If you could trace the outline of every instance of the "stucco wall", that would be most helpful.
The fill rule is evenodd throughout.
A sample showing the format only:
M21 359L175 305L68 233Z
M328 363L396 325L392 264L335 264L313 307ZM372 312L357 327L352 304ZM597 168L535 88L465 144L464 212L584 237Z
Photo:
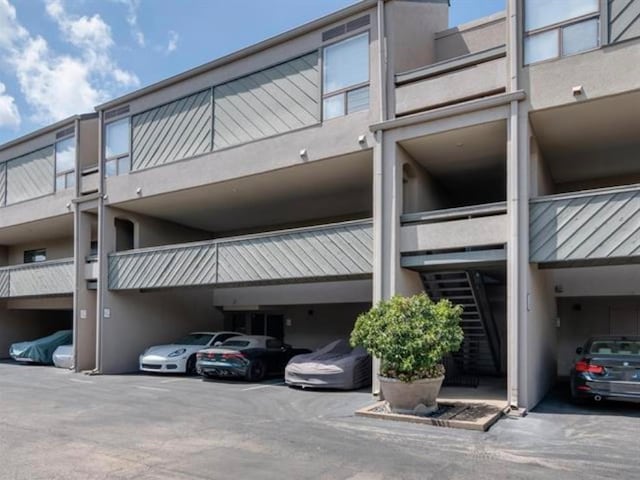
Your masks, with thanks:
M520 353L525 371L524 385L520 386L525 397L523 404L527 408L531 409L540 401L555 382L557 349L556 307L550 272L538 269L536 265L529 265L528 282L528 315L521 335L524 335L524 340L521 344L525 348Z
M506 20L504 12L497 14L442 31L438 32L435 37L435 45L436 61L442 61L454 58L460 56L485 50L506 44Z
M29 250L42 249L46 249L47 261L52 260L72 258L74 255L73 237L40 241L35 241L9 247L9 265L19 265L24 263L24 251Z
M436 59L436 51L434 39L435 33L445 29L448 24L448 5L443 0L417 2L398 0L386 2L386 18L388 50L392 72L398 73L410 70L433 63Z
M108 310L109 315L105 315L103 310L103 319L100 335L101 361L100 368L103 373L110 374L136 371L138 367L138 357L147 347L158 344L169 343L192 331L214 331L223 328L222 314L212 306L210 289L185 289L181 290L145 292L105 292L103 308Z
M366 303L356 304L312 305L285 307L281 311L285 317L285 341L297 347L313 349L319 348L336 339L349 337L358 315L370 309L370 304ZM286 324L288 319L292 325Z

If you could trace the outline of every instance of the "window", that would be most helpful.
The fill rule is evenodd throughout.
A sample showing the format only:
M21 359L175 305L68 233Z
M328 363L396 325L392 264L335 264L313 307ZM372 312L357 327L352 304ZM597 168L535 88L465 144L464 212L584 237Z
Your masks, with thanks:
M599 29L599 0L565 0L561 2L554 0L525 0L525 28L524 51L525 63L529 64L578 53L599 47L600 34Z
M364 33L329 46L324 49L323 62L323 86L324 90L323 103L323 118L326 120L368 109L369 105L369 33Z
M75 187L76 140L74 136L60 141L55 144L55 190L59 191Z
M105 177L127 174L130 170L130 154L129 156L130 135L129 118L125 118L120 120L107 124L105 130Z
M46 253L46 249L37 249L33 250L28 250L24 251L23 260L24 264L31 263L43 262L47 260Z

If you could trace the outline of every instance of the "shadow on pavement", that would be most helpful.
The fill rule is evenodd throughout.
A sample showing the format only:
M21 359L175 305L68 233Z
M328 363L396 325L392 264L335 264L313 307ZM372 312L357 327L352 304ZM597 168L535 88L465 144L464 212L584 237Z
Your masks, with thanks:
M586 415L611 416L624 416L640 418L640 403L605 400L598 402L588 402L583 405L575 405L571 400L569 383L561 382L554 386L541 403L532 410L533 413L542 414Z

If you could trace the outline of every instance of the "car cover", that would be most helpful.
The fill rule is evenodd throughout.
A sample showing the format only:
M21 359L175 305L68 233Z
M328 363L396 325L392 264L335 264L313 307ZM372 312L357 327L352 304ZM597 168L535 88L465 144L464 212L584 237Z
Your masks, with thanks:
M10 346L10 356L16 360L22 360L31 361L36 363L49 364L53 364L53 353L58 346L71 344L73 335L71 330L59 331L49 336L31 341L16 343Z
M352 349L346 340L337 340L310 354L298 355L292 358L285 369L285 382L289 385L306 387L340 389L347 390L361 388L371 383L371 373L372 365L371 358L365 350L359 347Z
M73 349L73 345L64 345L57 347L53 354L53 362L56 367L61 368L70 369L74 367Z

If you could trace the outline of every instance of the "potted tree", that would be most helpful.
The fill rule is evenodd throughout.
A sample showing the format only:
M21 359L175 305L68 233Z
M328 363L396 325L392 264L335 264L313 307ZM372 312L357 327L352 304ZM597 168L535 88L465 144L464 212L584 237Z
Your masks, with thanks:
M444 377L445 370L442 360L445 355L459 350L464 336L460 323L462 307L453 305L449 300L443 299L436 303L423 293L409 297L395 296L389 300L380 302L358 318L351 336L351 345L361 345L373 356L380 360L379 378L383 397L389 404L392 411L400 413L416 412L418 408L432 410L437 407L436 402Z

